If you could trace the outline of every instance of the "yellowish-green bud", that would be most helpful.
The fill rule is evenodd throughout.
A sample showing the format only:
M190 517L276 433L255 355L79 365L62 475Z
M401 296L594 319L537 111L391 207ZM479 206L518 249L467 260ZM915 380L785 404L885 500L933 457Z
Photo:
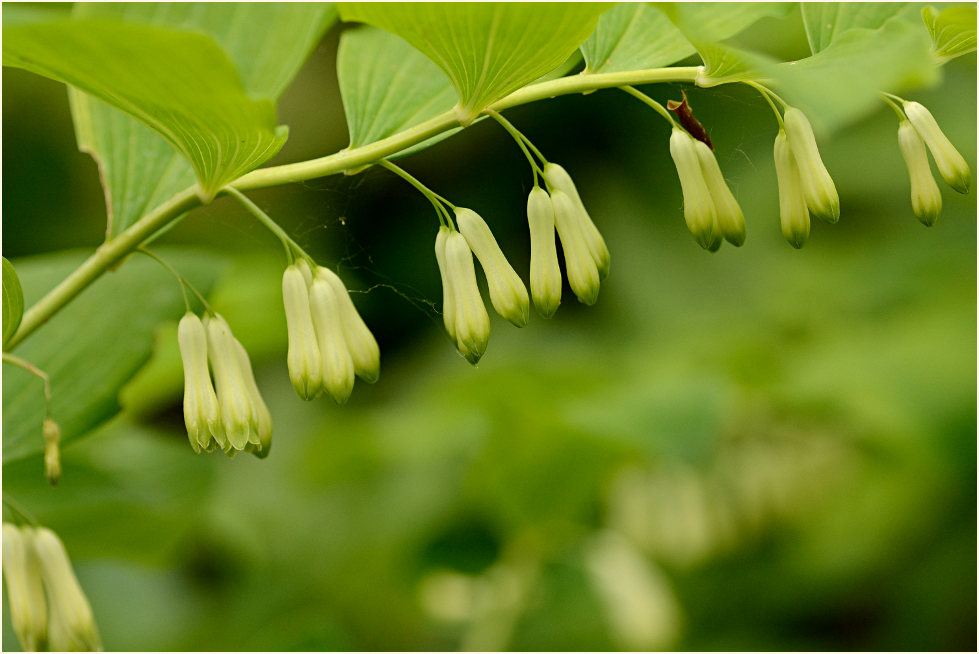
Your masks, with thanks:
M33 546L33 533L29 527L23 529L11 523L3 522L2 527L2 565L7 591L7 604L13 628L24 651L38 651L46 648L48 628L48 615L39 562Z
M354 383L355 374L353 361L347 346L340 317L340 306L336 291L326 278L316 275L311 288L310 299L314 326L322 359L322 371L323 385L337 404L343 404L349 399Z
M784 127L790 149L796 160L804 195L809 211L814 215L831 224L837 222L840 216L839 199L835 185L822 161L810 122L802 111L793 107L787 107L784 116Z
M183 405L184 417L190 443L195 452L211 451L217 443L227 450L227 441L224 437L221 423L219 406L208 368L208 348L206 331L198 315L188 312L181 320L178 327L178 342L184 370L184 400Z
M355 374L368 383L375 383L379 377L380 367L380 353L378 344L350 298L349 292L339 277L332 271L323 267L318 267L316 275L327 278L336 293L339 305L339 314L349 352L354 365Z
M519 328L528 324L530 300L525 286L504 255L486 222L475 212L466 208L455 208L456 220L460 232L482 266L487 282L491 302L497 313Z
M610 254L604 239L592 220L586 209L570 176L564 168L557 164L547 162L542 171L546 182L551 190L560 190L567 194L577 211L571 215L581 223L580 230L585 243L595 262L601 281L608 275L610 267Z
M562 278L556 249L554 211L550 195L543 189L536 185L528 197L527 210L531 244L530 275L531 296L538 313L545 318L552 317L561 302L562 286Z
M925 143L917 131L909 121L903 119L899 125L898 136L899 147L908 169L910 179L912 208L915 214L923 224L930 226L937 220L942 208L942 199L941 194L932 174L925 147Z
M774 159L779 191L780 219L783 236L794 248L801 248L807 240L810 232L810 216L803 192L795 158L790 149L785 131L780 129L775 141L774 150Z
M45 476L51 485L56 485L60 479L62 470L60 460L60 445L61 430L57 423L51 418L44 418L42 430L45 442L44 455Z
M207 337L208 355L213 371L222 425L225 439L215 438L226 452L244 450L249 442L258 443L257 426L254 412L246 386L234 337L227 323L221 316L215 314L207 319L205 326Z
M569 284L580 302L590 306L597 301L600 289L600 276L595 260L586 244L581 221L577 219L578 210L568 195L563 191L556 189L551 192L551 199L556 229L562 245Z
M670 140L670 150L680 181L684 205L684 216L687 227L699 245L705 249L714 251L719 247L720 241L719 227L717 226L716 209L705 179L695 140L680 128L674 126Z
M445 244L446 274L452 280L451 285L454 295L455 327L457 350L474 366L484 353L490 334L490 321L478 288L472 256L472 252L465 238L461 233L453 231L447 235Z
M736 246L744 244L746 233L744 217L739 205L730 190L724 178L714 154L707 145L699 140L695 140L694 144L700 160L702 172L715 209L715 216L720 232L727 241Z
M283 276L283 296L288 336L288 346L287 363L291 382L298 396L305 400L311 400L322 392L322 362L312 320L309 299L309 289L299 266L294 265L287 268Z
M447 238L451 231L448 227L442 225L436 237L435 252L443 289L443 319L445 328L451 339L456 342L456 327L455 294L452 276L448 272L445 252Z
M237 356L239 369L242 378L242 382L250 403L254 422L246 450L255 454L260 458L265 458L269 453L273 428L271 415L261 395L254 377L248 354L242 345L235 339L231 339Z
M931 112L918 102L904 102L904 110L908 119L928 147L942 177L946 183L959 193L968 193L971 183L971 171L965 160L941 130Z
M91 607L76 578L66 551L60 539L49 529L39 527L33 529L33 545L37 558L49 605L49 617L48 638L51 651L101 651L101 644Z

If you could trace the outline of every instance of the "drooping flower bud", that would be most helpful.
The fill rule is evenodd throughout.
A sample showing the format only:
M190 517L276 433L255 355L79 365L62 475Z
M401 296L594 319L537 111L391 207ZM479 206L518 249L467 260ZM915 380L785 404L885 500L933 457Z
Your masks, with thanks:
M48 481L52 486L57 484L60 479L62 470L60 460L60 445L61 431L59 426L52 418L46 418L43 422L42 430L45 442L44 453L44 457L45 475Z
M744 217L739 205L730 190L724 178L714 154L706 144L698 140L693 141L698 154L704 179L714 205L716 219L720 232L727 241L736 246L744 244L746 233Z
M705 249L712 251L716 250L720 243L719 228L716 224L716 210L704 176L695 140L678 127L674 127L670 139L670 150L680 181L684 205L684 216L687 227L699 245Z
M375 339L354 305L347 289L340 278L332 271L324 267L318 267L316 274L327 279L332 286L336 294L339 306L339 315L348 349L354 365L355 374L368 383L375 383L379 377L380 359L380 351Z
M914 213L923 224L930 226L937 220L942 208L942 200L940 191L932 175L925 148L925 144L918 132L908 120L902 120L899 126L898 135L899 146L903 157L908 169L911 186L911 200Z
M443 321L446 330L452 340L456 342L456 327L455 294L452 276L448 274L447 264L445 255L447 238L451 231L448 227L442 225L436 237L435 252L443 289Z
M486 222L475 212L466 208L455 208L456 220L459 230L482 267L485 275L492 304L497 313L519 328L527 325L529 318L529 296L522 281L507 260Z
M227 444L222 446L226 453L244 450L249 443L258 444L256 412L252 405L245 380L245 373L242 369L236 341L226 321L218 313L208 317L205 326L207 336L208 354L213 371L222 425ZM220 445L223 439L217 439Z
M471 250L465 238L461 233L454 231L447 235L445 245L446 275L451 278L451 285L454 295L455 327L457 350L474 366L484 353L490 334L490 321L477 285Z
M13 628L24 651L38 651L46 648L48 629L48 614L40 567L33 545L33 533L29 527L23 529L5 521L2 525L2 567L7 590L8 607Z
M918 102L904 102L904 110L908 119L928 147L943 179L956 191L963 194L968 193L971 183L971 171L965 160L941 130L931 112Z
M271 415L261 395L256 383L248 355L244 348L236 339L232 339L232 343L236 352L243 385L251 405L254 424L246 450L261 458L267 457L270 449L273 426Z
M33 545L37 558L49 605L49 616L48 639L52 651L101 651L101 644L90 605L78 582L63 544L53 532L43 527L23 529L33 531Z
M810 218L801 183L795 157L792 155L785 131L780 129L775 141L774 150L774 160L779 192L780 219L783 236L794 248L801 248L807 240L810 232Z
M225 450L228 446L221 423L219 406L208 368L208 347L205 329L199 317L189 311L181 320L178 327L178 342L183 365L185 386L183 407L185 423L190 443L195 452L211 451L217 443Z
M339 301L335 290L328 280L315 274L310 294L310 302L314 326L322 359L322 375L324 388L338 404L343 404L348 400L353 388L355 375L353 362L347 346L340 318Z
M309 289L299 266L293 265L287 268L283 276L283 297L288 335L288 347L287 362L291 382L298 396L305 400L311 400L322 392L322 366L321 357L313 325L309 301Z
M560 190L567 194L576 210L571 216L580 223L580 229L584 242L594 259L601 280L608 276L610 265L610 254L604 239L592 220L586 209L570 176L564 168L557 164L547 162L542 171L546 182L551 190Z
M600 275L594 258L588 248L583 231L581 221L576 218L578 211L566 192L556 189L551 192L551 197L555 226L562 245L569 284L580 302L590 306L596 303L600 289Z
M549 194L539 186L535 186L528 198L527 210L531 244L530 275L531 296L538 313L545 318L551 318L560 304L562 289L562 279L557 254L555 238L555 225L553 205Z
M840 214L838 194L834 183L822 161L810 122L802 111L793 107L787 107L784 116L784 126L791 152L796 160L805 198L809 211L814 215L831 224L837 222Z

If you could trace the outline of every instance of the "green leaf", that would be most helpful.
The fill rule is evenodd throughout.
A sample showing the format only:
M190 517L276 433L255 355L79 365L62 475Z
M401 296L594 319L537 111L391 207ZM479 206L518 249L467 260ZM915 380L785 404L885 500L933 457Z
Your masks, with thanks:
M931 36L934 54L943 63L955 57L975 51L977 47L977 11L975 5L950 7L940 12L929 5L922 10L922 18Z
M595 30L580 48L587 64L585 73L603 73L652 68L670 65L695 53L695 49L664 13L645 3L620 3L600 17Z
M368 23L397 34L428 57L447 74L459 97L458 116L463 125L471 123L483 109L512 92L534 81L563 63L593 31L599 15L609 7L587 3L340 3L342 20Z
M34 335L19 346L17 354L48 374L52 390L52 416L61 427L63 443L81 436L119 411L117 397L120 389L149 358L153 344L153 332L161 321L178 319L184 308L180 287L172 275L156 262L144 256L128 262L116 272L103 276ZM35 377L13 366L5 365L3 389L3 462L18 459L43 450L41 424L46 412L42 383ZM64 279L84 259L85 253L69 252L47 255L18 261L25 297L33 302ZM202 292L207 292L224 263L212 254L162 249L158 251Z
M850 29L825 49L810 57L794 62L763 66L760 72L772 80L774 88L791 104L797 105L805 111L816 128L832 129L854 120L880 106L879 91L899 93L906 88L926 85L936 82L939 70L930 52L929 38L921 27L896 17L877 30L861 28Z
M759 75L759 70L767 64L771 64L775 61L769 57L724 44L716 43L704 43L699 46L699 51L704 63L704 70L697 75L696 84L702 87L708 87L755 78Z
M272 157L286 141L287 128L276 128L275 105L269 100L251 100L242 86L234 67L216 44L204 35L106 20L80 20L4 28L3 64L22 68L74 86L130 114L158 132L188 159L196 172L202 199L209 202L221 187Z
M908 7L909 3L828 2L824 3L802 2L802 15L810 47L813 53L818 53L831 44L835 39L853 28L865 28L874 29L880 27L888 20Z
M785 16L793 7L794 3L742 3L734 2L708 3L684 3L655 3L654 6L663 11L680 30L694 45L722 41L736 35L762 18Z
M3 305L2 311L3 345L5 346L10 339L15 333L20 324L23 315L24 303L21 285L17 274L13 266L6 258L2 258L2 283Z
M370 26L365 26L343 32L337 57L338 79L350 136L350 147L358 147L371 143L423 122L452 108L456 99L453 87L444 73L426 57L402 39L386 31Z
M73 11L76 18L111 18L127 22L203 32L214 39L235 65L246 91L253 96L277 99L298 71L325 31L336 19L335 5L320 3L78 3ZM91 154L98 163L107 200L108 234L110 238L122 231L151 209L194 182L193 171L188 162L157 134L138 121L89 95L70 88L69 93L79 149Z

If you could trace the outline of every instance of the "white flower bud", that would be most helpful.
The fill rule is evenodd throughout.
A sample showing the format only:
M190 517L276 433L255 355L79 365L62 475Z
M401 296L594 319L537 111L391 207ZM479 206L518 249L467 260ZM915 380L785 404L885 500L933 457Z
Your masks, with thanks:
M24 651L38 651L44 649L46 645L48 629L48 613L44 593L40 567L33 545L33 532L28 528L22 529L11 523L3 522L2 527L2 567L7 589L7 603L13 628Z
M189 311L181 320L178 327L178 342L183 365L185 386L183 408L185 422L191 447L199 454L201 450L210 451L214 448L215 442L227 450L227 441L224 437L220 417L218 400L213 386L208 368L208 349L205 329L199 317Z
M716 223L716 209L705 179L696 146L696 141L680 128L674 126L670 140L670 150L680 181L684 205L684 217L688 229L701 247L712 251L718 249L720 242L719 228Z
M322 371L323 385L337 404L343 404L348 400L353 388L355 375L353 362L347 346L340 318L339 302L336 292L328 280L320 276L314 276L310 294L310 302L314 326L322 359Z
M898 135L899 146L903 157L908 169L910 179L912 208L915 214L922 223L929 226L933 224L940 214L942 207L942 199L940 191L933 177L926 153L925 144L918 132L908 120L902 120L899 126Z
M704 179L714 205L716 219L720 232L727 241L736 246L744 244L746 233L744 217L739 205L730 190L724 178L714 154L707 145L699 140L695 140L694 144L698 154Z
M956 191L963 194L968 193L971 183L971 171L965 160L941 130L931 112L918 102L904 102L904 110L908 119L928 147L944 181Z
M838 221L840 213L838 194L834 183L821 159L810 122L802 111L793 107L787 107L784 116L784 127L792 154L796 159L805 199L809 210L812 214L831 224Z
M322 392L322 362L313 325L309 301L309 289L299 266L294 265L287 268L283 276L283 297L288 335L288 347L287 362L291 382L298 396L305 400L311 400Z
M461 233L453 231L447 235L445 244L446 274L452 280L451 285L454 296L455 327L457 350L474 366L484 353L490 334L490 324L488 315L478 289L471 250L465 238Z
M49 529L38 527L33 530L33 543L47 595L50 610L48 634L50 649L54 651L101 651L101 644L90 605L77 580L65 549L59 538Z
M249 358L245 349L236 339L231 339L236 353L238 365L243 385L251 405L254 422L254 427L250 435L249 442L245 449L255 454L260 458L264 458L268 455L271 445L271 438L273 429L272 418L256 384Z
M245 450L249 442L258 443L256 420L241 368L235 340L227 323L221 316L214 314L206 322L208 353L213 371L221 419L225 439L216 438L226 452Z
M531 295L538 313L545 318L551 318L560 304L562 291L562 278L556 250L554 212L550 195L543 189L536 185L528 197L527 210L531 244L530 275Z
M61 431L59 426L52 418L45 418L42 427L42 432L45 440L44 455L45 476L51 485L56 485L60 479L62 470L60 460L60 445Z
M458 229L481 264L486 278L491 302L497 313L519 328L527 325L529 318L529 296L522 281L507 260L486 222L475 212L466 208L456 208L455 212Z
M349 292L339 277L332 271L323 267L318 267L316 275L327 279L336 293L339 305L339 315L348 349L354 365L355 374L368 383L375 383L379 377L380 359L380 351L375 339L350 298Z
M546 182L551 190L560 190L567 194L577 211L571 215L581 223L580 227L584 241L593 257L601 280L608 276L610 265L610 254L604 239L592 220L586 209L570 176L564 168L557 164L547 162L542 171Z
M445 254L445 247L448 235L452 232L449 228L443 225L440 228L436 238L435 251L443 289L443 319L445 328L451 339L456 342L456 329L455 324L456 316L453 280L448 271Z
M783 236L794 248L801 248L808 238L810 230L810 216L803 192L795 157L792 154L785 131L780 129L775 141L774 150L774 159L779 191L780 219Z
M594 258L591 254L586 243L581 222L576 216L578 211L569 196L563 191L555 189L550 193L556 230L561 241L569 284L580 302L591 306L597 301L600 288L600 275Z

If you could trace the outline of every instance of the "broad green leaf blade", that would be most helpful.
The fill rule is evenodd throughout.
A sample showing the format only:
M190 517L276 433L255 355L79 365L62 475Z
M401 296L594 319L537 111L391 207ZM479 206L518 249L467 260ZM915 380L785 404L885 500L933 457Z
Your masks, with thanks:
M695 49L664 13L645 3L620 3L600 17L595 30L580 48L587 64L585 73L603 73L645 69L670 65L695 53Z
M23 315L24 303L22 289L18 276L13 266L6 258L2 258L2 299L3 303L2 314L3 343L4 347L14 334L19 326Z
M261 164L276 153L286 141L287 128L276 126L274 103L268 100L252 100L246 93L231 63L217 45L207 36L167 29L102 20L82 20L4 28L3 62L74 86L128 113L154 129L185 156L195 170L203 201L210 201L222 186Z
M653 3L656 7L666 14L670 19L694 45L722 41L736 35L762 18L784 16L794 7L793 3L707 2L681 3Z
M425 56L402 39L389 32L369 25L343 32L337 57L338 80L350 135L350 147L359 147L376 141L423 122L452 108L456 100L454 89L445 74Z
M773 81L773 85L786 101L803 108L816 128L832 129L854 120L880 106L879 91L898 93L907 88L931 84L937 81L939 70L930 51L930 41L922 27L897 18L889 21L881 28L876 30L857 28L848 31L819 53L800 61L763 66L760 72Z
M468 124L486 107L510 93L534 81L563 63L593 31L598 17L608 7L586 3L552 3L340 3L342 20L368 23L397 34L428 57L445 72L455 88L459 101L457 110L461 123Z
M906 9L910 3L890 2L875 3L865 2L833 2L819 3L807 2L802 4L802 15L811 50L815 54L826 48L838 37L852 28L863 28L874 29L880 27L888 20Z
M18 347L17 355L29 361L50 376L52 391L52 416L61 427L63 443L81 436L118 411L117 397L120 389L150 357L155 329L162 321L179 319L185 309L179 285L168 271L146 256L129 261L117 271L103 276L34 335ZM11 365L3 365L3 462L34 454L44 449L41 428L45 407L42 383L35 377ZM69 252L17 261L26 298L32 303L64 279L85 258L83 253ZM202 292L207 292L224 264L212 254L160 249L160 253Z
M699 52L704 62L704 69L697 75L696 84L702 87L707 87L758 78L760 69L775 62L772 58L728 45L719 43L705 43L699 45Z
M940 12L931 6L925 7L922 11L922 18L931 36L935 56L943 63L955 57L975 51L977 47L977 11L975 5L950 7Z
M102 18L202 32L212 37L230 58L240 76L246 91L253 96L277 99L298 71L325 31L336 19L335 5L328 3L78 3L73 11L76 18ZM91 154L98 163L107 201L107 234L110 239L151 209L194 182L193 170L187 161L157 134L138 121L91 96L73 89L68 89L79 149Z

